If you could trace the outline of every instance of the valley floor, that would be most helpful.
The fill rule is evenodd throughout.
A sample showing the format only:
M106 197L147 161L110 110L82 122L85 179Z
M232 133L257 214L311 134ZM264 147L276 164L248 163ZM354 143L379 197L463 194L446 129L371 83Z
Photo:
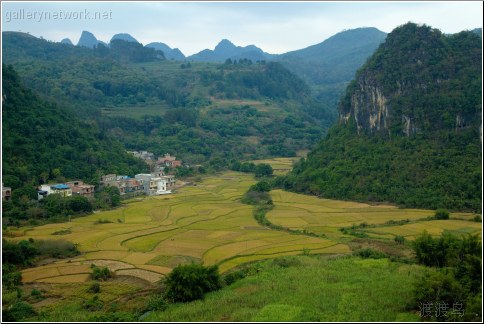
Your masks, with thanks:
M409 250L395 246L394 237L399 235L411 240L425 229L436 236L446 229L461 233L481 233L482 223L472 222L473 214L453 213L450 220L440 221L428 219L435 211L402 209L393 206L375 205L324 199L277 190L270 192L276 208L266 214L271 223L293 229L306 230L320 236L314 237L269 229L258 224L253 217L253 207L240 202L241 197L255 181L251 175L234 172L226 172L215 176L207 176L199 183L183 187L171 195L133 199L125 202L121 208L100 212L68 222L21 229L10 234L15 235L14 240L32 239L62 239L78 244L81 256L23 270L24 289L43 289L47 298L33 304L38 309L53 312L48 318L59 320L77 320L63 317L58 308L69 300L76 307L76 300L90 297L86 291L90 283L91 265L106 266L117 275L112 282L102 283L101 300L106 303L128 303L121 308L136 308L141 299L129 298L131 306L123 296L142 297L154 288L156 283L179 264L194 262L210 265L217 264L222 273L249 262L303 254L307 256L294 259L288 269L280 269L269 261L265 263L270 268L259 277L248 278L208 297L206 301L194 303L188 311L185 305L175 305L167 312L149 315L148 320L269 320L311 320L315 319L332 321L357 320L366 321L399 320L398 314L404 307L406 294L420 267L389 263L385 260L360 260L354 257L325 260L323 256L340 256L348 254L357 246L372 246L371 239L385 248L398 249L404 258ZM353 233L341 231L342 227L356 229L365 236L356 239ZM365 303L355 304L357 300L374 300L371 307L382 309L367 309ZM271 282L276 295L270 293ZM315 258L308 258L310 254L321 255ZM386 294L391 294L393 299L386 299Z

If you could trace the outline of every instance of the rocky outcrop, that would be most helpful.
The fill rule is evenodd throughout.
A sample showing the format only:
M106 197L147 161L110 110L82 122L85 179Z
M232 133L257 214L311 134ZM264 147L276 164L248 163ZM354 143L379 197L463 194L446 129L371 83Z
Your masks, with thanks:
M354 125L358 134L370 134L381 133L390 136L405 136L410 137L423 132L432 132L438 130L458 131L465 128L474 127L478 128L480 124L480 107L477 102L479 90L477 85L480 67L480 39L469 32L446 36L437 30L409 23L398 28L389 35L386 40L356 75L355 80L348 86L347 91L339 107L339 124ZM464 50L463 44L470 45L470 50ZM467 86L463 86L465 80L472 80Z
M375 81L369 76L363 76L358 80L356 90L351 95L351 103L350 110L340 114L340 120L346 123L350 118L354 119L358 133L364 130L371 132L388 129L389 119L388 121L389 113L387 99L383 93L383 91Z

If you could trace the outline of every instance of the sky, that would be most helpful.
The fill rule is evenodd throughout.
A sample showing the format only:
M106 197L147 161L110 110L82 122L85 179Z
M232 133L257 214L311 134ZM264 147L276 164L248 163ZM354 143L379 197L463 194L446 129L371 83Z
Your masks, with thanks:
M173 48L178 48L187 56L207 48L213 49L221 39L228 39L238 46L255 45L272 54L278 54L307 47L321 42L335 34L344 30L362 27L375 27L389 34L394 28L410 21L440 29L443 33L453 33L482 26L483 16L483 3L478 1L380 2L261 2L257 1L247 2L88 2L10 2L2 1L2 31L21 31L53 41L59 41L67 37L76 45L82 31L87 30L94 34L97 39L108 42L115 33L128 33L144 45L153 42L163 42Z

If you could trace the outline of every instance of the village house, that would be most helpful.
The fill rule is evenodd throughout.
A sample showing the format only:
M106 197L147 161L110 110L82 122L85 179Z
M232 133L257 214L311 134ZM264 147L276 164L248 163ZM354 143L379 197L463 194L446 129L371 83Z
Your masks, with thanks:
M146 161L147 160L155 160L154 155L154 153L146 151L126 151L129 153L138 158L142 159Z
M63 197L67 197L72 196L72 189L66 184L44 184L39 188L38 193L38 200L40 200L51 194L58 194L62 196Z
M167 180L161 177L157 177L151 174L138 174L134 177L142 184L142 190L144 190L145 194L149 196L156 195L166 194L171 193L171 190L168 190L167 185Z
M182 165L182 161L176 160L176 156L172 156L168 153L166 153L163 157L159 157L157 161L157 164L161 164L165 165L169 167L175 167L180 166Z
M73 181L65 183L71 188L73 196L74 195L79 195L87 197L94 197L95 190L95 186L94 185L86 184L82 181L78 180L77 181Z
M11 193L12 191L10 187L4 187L3 182L2 185L2 201L10 201L11 199Z
M161 176L161 178L165 179L167 184L167 188L173 188L176 182L176 180L175 175L163 175L165 176Z
M108 174L109 175L102 176L100 185L103 187L110 186L117 187L119 190L121 195L125 195L127 194L131 196L135 196L143 193L142 187L139 181L128 176L124 175Z

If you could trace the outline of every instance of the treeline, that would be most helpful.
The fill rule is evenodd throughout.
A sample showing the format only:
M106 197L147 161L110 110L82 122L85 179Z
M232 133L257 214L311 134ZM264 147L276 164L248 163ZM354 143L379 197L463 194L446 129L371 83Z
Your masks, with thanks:
M438 133L432 136L423 135L413 138L399 137L390 141L374 136L356 135L347 127L337 127L331 129L322 143L302 161L295 165L292 173L287 176L284 183L284 189L313 194L328 198L345 199L361 201L390 201L402 206L423 208L480 211L482 198L481 177L481 149L478 131L471 129L463 130L456 134L448 133Z

